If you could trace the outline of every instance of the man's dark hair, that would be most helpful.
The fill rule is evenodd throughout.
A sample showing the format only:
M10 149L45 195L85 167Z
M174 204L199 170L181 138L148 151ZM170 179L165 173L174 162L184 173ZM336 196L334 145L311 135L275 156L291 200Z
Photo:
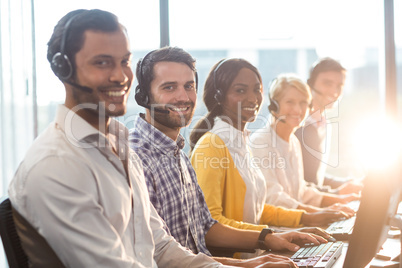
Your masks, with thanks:
M319 60L315 63L313 65L310 70L310 73L309 78L307 82L310 87L313 87L317 77L318 77L319 73L324 72L332 71L341 72L346 72L346 69L337 61L331 58L327 57Z
M183 63L187 65L190 69L196 72L195 64L196 60L187 52L180 48L176 47L164 47L159 49L152 51L146 55L143 59L138 61L136 69L136 75L139 86L144 94L149 93L150 89L150 85L154 78L154 65L159 62L172 62Z
M84 43L84 31L91 30L105 32L112 32L116 31L120 28L126 30L119 22L117 17L113 14L106 11L95 9L90 10L80 9L79 10L75 10L68 13L62 18L59 21L55 27L52 35L48 43L47 59L51 64L54 55L59 52L61 52L63 35L65 35L64 53L68 58L73 68L73 78L75 75L75 55L82 47ZM69 22L68 29L64 26Z

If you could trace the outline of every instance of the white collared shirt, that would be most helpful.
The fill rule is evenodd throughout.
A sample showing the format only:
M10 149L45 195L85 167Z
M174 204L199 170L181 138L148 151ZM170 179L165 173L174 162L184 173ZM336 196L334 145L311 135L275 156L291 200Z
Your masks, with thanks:
M101 133L72 111L62 105L58 109L56 120L34 142L17 171L10 185L9 192L11 203L20 214L29 221L48 242L66 267L211 267L225 267L202 254L195 255L184 249L170 236L164 231L162 222L150 202L144 179L141 161L135 153L128 148L128 130L116 120L111 120L109 132L110 140L115 141L114 148L119 158L112 150L108 139ZM126 173L123 162L127 164L128 175Z

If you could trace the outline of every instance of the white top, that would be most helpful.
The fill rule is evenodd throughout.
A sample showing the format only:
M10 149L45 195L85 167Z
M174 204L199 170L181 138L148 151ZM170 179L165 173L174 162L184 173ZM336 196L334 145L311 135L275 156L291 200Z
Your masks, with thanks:
M243 221L248 223L259 224L264 207L266 196L266 192L262 190L266 188L265 180L262 173L257 166L252 163L252 157L251 152L248 146L248 141L250 133L248 130L241 131L235 128L218 117L216 117L214 127L209 131L219 136L224 142L229 151L231 156L238 171L246 185L246 192L243 213Z
M112 150L108 139L76 114L61 104L58 109L56 120L35 140L18 169L10 185L9 192L11 203L20 214L31 223L48 242L66 267L219 267L223 266L202 254L195 255L184 249L170 236L164 231L162 222L150 202L144 179L141 161L135 153L128 148L128 131L123 125L112 119L110 125L109 136L119 157ZM128 175L123 167L127 167Z
M291 135L289 143L279 137L269 124L251 135L250 142L251 149L255 158L254 161L260 168L265 178L267 185L267 203L274 205L290 208L296 208L301 204L306 204L316 206L320 206L322 199L322 194L315 188L307 186L304 179L303 168L303 161L300 143L294 134Z

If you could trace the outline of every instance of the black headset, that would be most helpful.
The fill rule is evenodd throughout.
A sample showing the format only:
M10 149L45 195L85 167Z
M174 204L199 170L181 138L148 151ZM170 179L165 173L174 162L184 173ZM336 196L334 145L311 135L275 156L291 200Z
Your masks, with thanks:
M216 74L218 70L223 64L229 60L231 59L229 58L225 59L223 59L217 66L214 70L213 75L213 82L215 90L216 91L214 95L214 98L217 102L219 106L224 100L224 96L223 91L219 88L217 87L216 80Z
M142 84L143 70L143 64L148 57L151 57L149 56L157 50L152 50L152 51L148 53L139 61L138 66L138 71L139 69L137 80L138 84L135 89L135 99L138 105L149 109L150 108L149 103L149 94L148 90L145 89ZM198 91L198 75L197 71L194 71L195 75L196 90L196 94ZM165 111L160 109L155 109L155 110L160 112Z
M137 80L138 84L135 89L135 99L138 105L147 108L149 107L148 102L149 104L149 94L147 90L146 91L142 85L143 67L143 63L149 55L156 51L157 50L152 50L152 51L146 54L143 59L141 59L138 65L139 70Z
M280 112L279 111L279 103L275 100L271 98L271 92L269 92L268 95L270 103L268 106L268 109L271 114ZM278 82L277 78L274 78L270 83L269 89L271 89L272 86Z
M268 111L269 109L270 113L278 113L279 111L279 103L275 100L270 97L269 96L270 104L268 106Z
M64 27L60 45L60 51L54 54L54 55L51 62L51 67L53 71L60 80L65 81L72 77L73 71L73 66L71 62L65 52L65 48L70 25L75 18L82 13L78 13L71 17L67 22Z

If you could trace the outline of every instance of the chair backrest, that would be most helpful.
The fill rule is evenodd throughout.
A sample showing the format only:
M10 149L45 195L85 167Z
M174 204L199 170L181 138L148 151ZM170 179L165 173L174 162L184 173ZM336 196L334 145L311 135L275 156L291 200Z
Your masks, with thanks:
M15 226L12 211L11 201L7 198L0 205L0 235L2 240L5 253L8 261L9 267L13 268L17 268L28 267L28 258L23 249Z
M65 268L64 264L61 261L57 255L47 241L27 220L14 209L12 210L15 226L23 248L29 260L29 268Z

